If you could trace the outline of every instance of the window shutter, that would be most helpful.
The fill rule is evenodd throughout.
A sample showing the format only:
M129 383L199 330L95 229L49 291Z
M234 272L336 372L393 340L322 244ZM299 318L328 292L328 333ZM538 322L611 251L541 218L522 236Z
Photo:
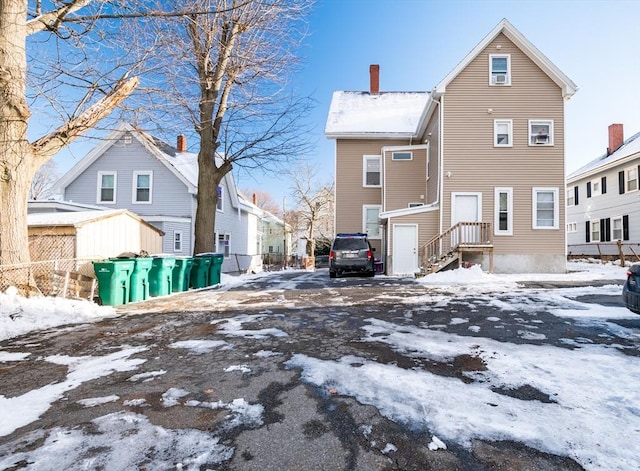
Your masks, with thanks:
M604 230L603 237L601 237L601 240L606 242L610 242L611 240L611 234L610 225L611 221L610 218L606 218L605 220L604 218L604 225L601 225L601 229L603 227L605 228L600 230Z
M607 192L606 185L606 176L603 176L601 179L601 193L604 194Z
M585 228L586 236L586 242L589 243L590 241L590 221L586 221L586 230Z
M606 241L605 228L605 224L606 220L604 219L600 219L600 242L604 242Z
M574 188L574 204L577 206L579 203L579 187L577 184Z
M624 214L623 219L623 240L627 241L628 239L629 241L629 216Z
M623 171L619 171L618 173L619 187L619 194L624 194L625 192L625 172Z
M586 186L587 192L587 198L591 198L591 182L587 182Z

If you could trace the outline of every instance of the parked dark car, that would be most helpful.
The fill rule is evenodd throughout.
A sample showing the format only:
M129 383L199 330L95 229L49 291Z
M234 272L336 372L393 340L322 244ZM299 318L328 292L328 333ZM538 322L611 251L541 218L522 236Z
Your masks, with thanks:
M315 267L318 268L325 268L329 266L329 256L327 255L317 255L319 256L315 256Z
M375 250L370 244L366 234L362 233L349 233L351 234L339 233L335 238L332 244L329 256L329 268L330 278L334 278L343 274L352 273L360 274L371 277L375 275L373 251Z
M637 314L640 314L640 263L631 266L627 273L627 279L623 287L623 299L628 309Z

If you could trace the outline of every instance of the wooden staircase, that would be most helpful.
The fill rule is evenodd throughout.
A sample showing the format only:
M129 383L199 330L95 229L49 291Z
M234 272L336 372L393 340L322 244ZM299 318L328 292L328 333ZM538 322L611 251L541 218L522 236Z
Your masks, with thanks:
M435 273L448 267L457 261L459 267L463 266L463 253L476 253L489 254L489 271L493 273L493 253L492 224L484 222L459 222L441 234L437 235L421 247L420 254L422 264L425 269L426 274Z

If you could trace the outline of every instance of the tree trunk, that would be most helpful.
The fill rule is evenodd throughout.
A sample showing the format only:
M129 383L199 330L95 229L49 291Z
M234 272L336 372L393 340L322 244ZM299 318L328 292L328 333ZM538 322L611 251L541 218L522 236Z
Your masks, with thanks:
M5 45L0 51L0 119L0 259L4 265L28 264L30 260L28 245L28 233L27 224L17 223L27 219L27 202L29 189L37 167L32 148L27 139L27 124L30 114L26 101L26 37L25 32L26 10L26 2L11 0L0 0L0 44ZM12 270L9 280L3 283L32 285L28 276L21 276Z

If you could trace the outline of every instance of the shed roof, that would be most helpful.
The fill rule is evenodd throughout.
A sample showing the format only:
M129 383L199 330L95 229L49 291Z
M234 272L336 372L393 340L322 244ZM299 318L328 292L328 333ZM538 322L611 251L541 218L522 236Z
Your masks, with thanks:
M99 210L49 213L38 213L28 214L27 221L29 227L56 227L64 226L77 228L90 223L121 215L129 217L150 228L162 235L164 235L163 231L148 223L138 216L128 210L122 209L109 209L107 210Z

